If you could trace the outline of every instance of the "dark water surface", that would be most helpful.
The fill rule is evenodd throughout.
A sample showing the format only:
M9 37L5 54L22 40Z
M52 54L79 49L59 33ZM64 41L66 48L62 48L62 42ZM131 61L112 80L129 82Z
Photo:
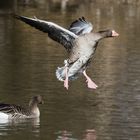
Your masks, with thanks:
M93 1L69 0L67 3L65 0L61 2L58 0L41 0L37 1L31 0L18 1L14 0L1 0L0 5L0 102L14 103L24 105L28 104L29 98L34 95L39 94L43 96L45 102L46 103L40 106L41 115L40 120L24 120L4 122L0 122L0 139L5 140L23 140L27 139L56 140L135 140L140 140L140 6L135 3L128 3L114 2L107 2ZM84 16L94 24L94 31L111 28L116 30L120 35L118 38L108 39L104 40L100 43L96 52L95 58L88 70L88 74L95 80L99 87L97 90L93 90L87 89L84 77L81 77L75 81L71 82L69 90L67 92L63 87L63 83L57 80L55 76L55 71L57 67L63 65L63 60L67 57L66 50L57 43L48 38L46 34L36 30L25 24L12 18L10 14L14 12L23 15L31 17L35 16L41 19L50 20L55 22L67 28L73 20L79 17Z

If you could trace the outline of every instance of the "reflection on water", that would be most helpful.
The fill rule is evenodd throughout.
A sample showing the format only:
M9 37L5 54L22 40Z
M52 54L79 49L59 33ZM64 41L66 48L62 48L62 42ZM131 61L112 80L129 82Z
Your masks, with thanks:
M4 127L3 126L15 125L19 125L21 123L27 123L25 122L30 123L35 126L39 126L40 124L40 119L39 118L35 118L33 119L11 119L13 120L9 119L10 120L6 119L0 119L0 126Z
M79 140L76 138L74 138L73 134L71 134L73 133L65 130L64 131L60 131L56 133L57 137L56 140ZM96 140L96 133L94 129L90 130L87 130L81 134L81 136L80 140Z
M65 131L60 131L56 133L58 135L56 139L57 140L78 140L75 138L73 138L73 136L71 132L64 130Z
M20 104L20 101L25 101L22 103L29 103L24 99L27 99L34 95L39 94L43 96L45 103L40 109L41 115L39 123L34 123L30 120L25 121L0 123L0 134L2 139L10 140L22 139L20 140L31 139L51 140L60 139L66 139L89 140L95 139L102 140L119 140L123 139L132 140L140 140L140 94L139 96L140 88L139 84L140 82L140 38L139 40L140 32L139 28L140 18L140 1L124 0L120 0L114 1L110 0L106 1L102 0L97 1L93 0L66 0L62 1L56 0L18 0L6 0L8 1L1 0L0 3L0 102ZM67 28L71 22L78 17L84 16L94 24L94 30L97 31L102 29L111 28L115 29L120 34L119 38L115 39L104 40L100 43L93 61L88 72L92 78L96 81L99 86L97 90L94 91L86 88L83 77L81 77L77 80L70 83L69 91L66 91L63 87L61 82L57 81L55 74L56 67L63 64L63 60L68 57L63 47L50 39L43 33L32 28L31 27L13 19L10 14L14 12L23 15L31 17L35 16L39 18L53 21ZM94 131L87 131L89 130L96 130Z
M39 137L40 131L40 119L38 118L36 119L24 119L16 120L18 119L13 120L1 119L0 122L0 136L8 136L12 134L13 133L23 133L23 135L25 131L23 130L28 129L30 130L28 131L30 131L37 137ZM28 128L29 126L31 129L31 130Z
M96 140L96 132L93 128L93 130L86 130L85 135L84 133L84 138L81 140Z

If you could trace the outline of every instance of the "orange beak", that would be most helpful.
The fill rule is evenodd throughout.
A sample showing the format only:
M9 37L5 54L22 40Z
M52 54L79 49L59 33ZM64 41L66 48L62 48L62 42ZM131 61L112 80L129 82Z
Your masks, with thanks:
M112 37L116 37L120 35L114 30L112 30Z

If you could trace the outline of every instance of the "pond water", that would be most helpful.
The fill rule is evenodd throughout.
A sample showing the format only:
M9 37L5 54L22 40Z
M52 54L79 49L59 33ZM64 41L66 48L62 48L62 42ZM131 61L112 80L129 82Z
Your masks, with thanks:
M0 139L5 140L23 140L27 139L56 140L140 140L140 38L140 31L139 27L140 19L140 6L135 3L123 3L119 1L117 2L106 2L102 0L97 1L91 0L75 0L65 0L61 1L57 0L38 0L40 1L30 0L21 1L13 0L1 0L0 5L0 102L19 104L24 106L28 105L28 100L34 95L39 94L43 96L45 104L39 106L41 114L40 119L32 120L4 121L0 120ZM52 21L67 28L73 20L79 17L84 16L91 22L94 24L94 30L97 31L101 29L114 29L121 35L117 38L113 38L102 40L99 44L93 61L88 69L88 73L99 86L97 90L89 90L86 86L84 77L80 76L77 80L70 82L70 86L68 91L63 87L63 83L57 80L55 76L55 71L57 67L63 65L63 61L67 56L65 49L55 42L48 38L47 34L45 34L21 22L14 19L11 15L14 12L21 15L31 17L35 16L41 19Z

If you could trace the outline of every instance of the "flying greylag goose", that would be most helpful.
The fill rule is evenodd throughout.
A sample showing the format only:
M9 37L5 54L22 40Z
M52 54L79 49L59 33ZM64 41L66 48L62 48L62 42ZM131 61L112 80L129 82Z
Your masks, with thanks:
M86 21L84 17L78 19L71 23L71 24L68 30L52 22L41 20L35 17L34 18L30 18L22 16L15 15L15 19L16 18L46 33L48 33L48 36L55 41L56 41L61 44L65 47L68 53L68 59L64 60L64 67L58 68L56 71L56 76L58 80L63 81L64 81L64 86L67 90L69 86L67 81L77 78L78 74L81 73L85 76L87 84L89 88L95 89L98 87L97 86L86 73L86 69L94 54L97 47L98 43L101 39L111 37L115 37L119 35L115 30L105 30L97 32L91 32L93 28L93 26L90 22Z
M29 107L27 108L22 107L22 106L11 104L0 103L0 119L13 119L28 118L38 118L40 116L40 112L38 106L38 104L42 104L43 102L42 97L39 95L32 97L30 101L29 102Z

